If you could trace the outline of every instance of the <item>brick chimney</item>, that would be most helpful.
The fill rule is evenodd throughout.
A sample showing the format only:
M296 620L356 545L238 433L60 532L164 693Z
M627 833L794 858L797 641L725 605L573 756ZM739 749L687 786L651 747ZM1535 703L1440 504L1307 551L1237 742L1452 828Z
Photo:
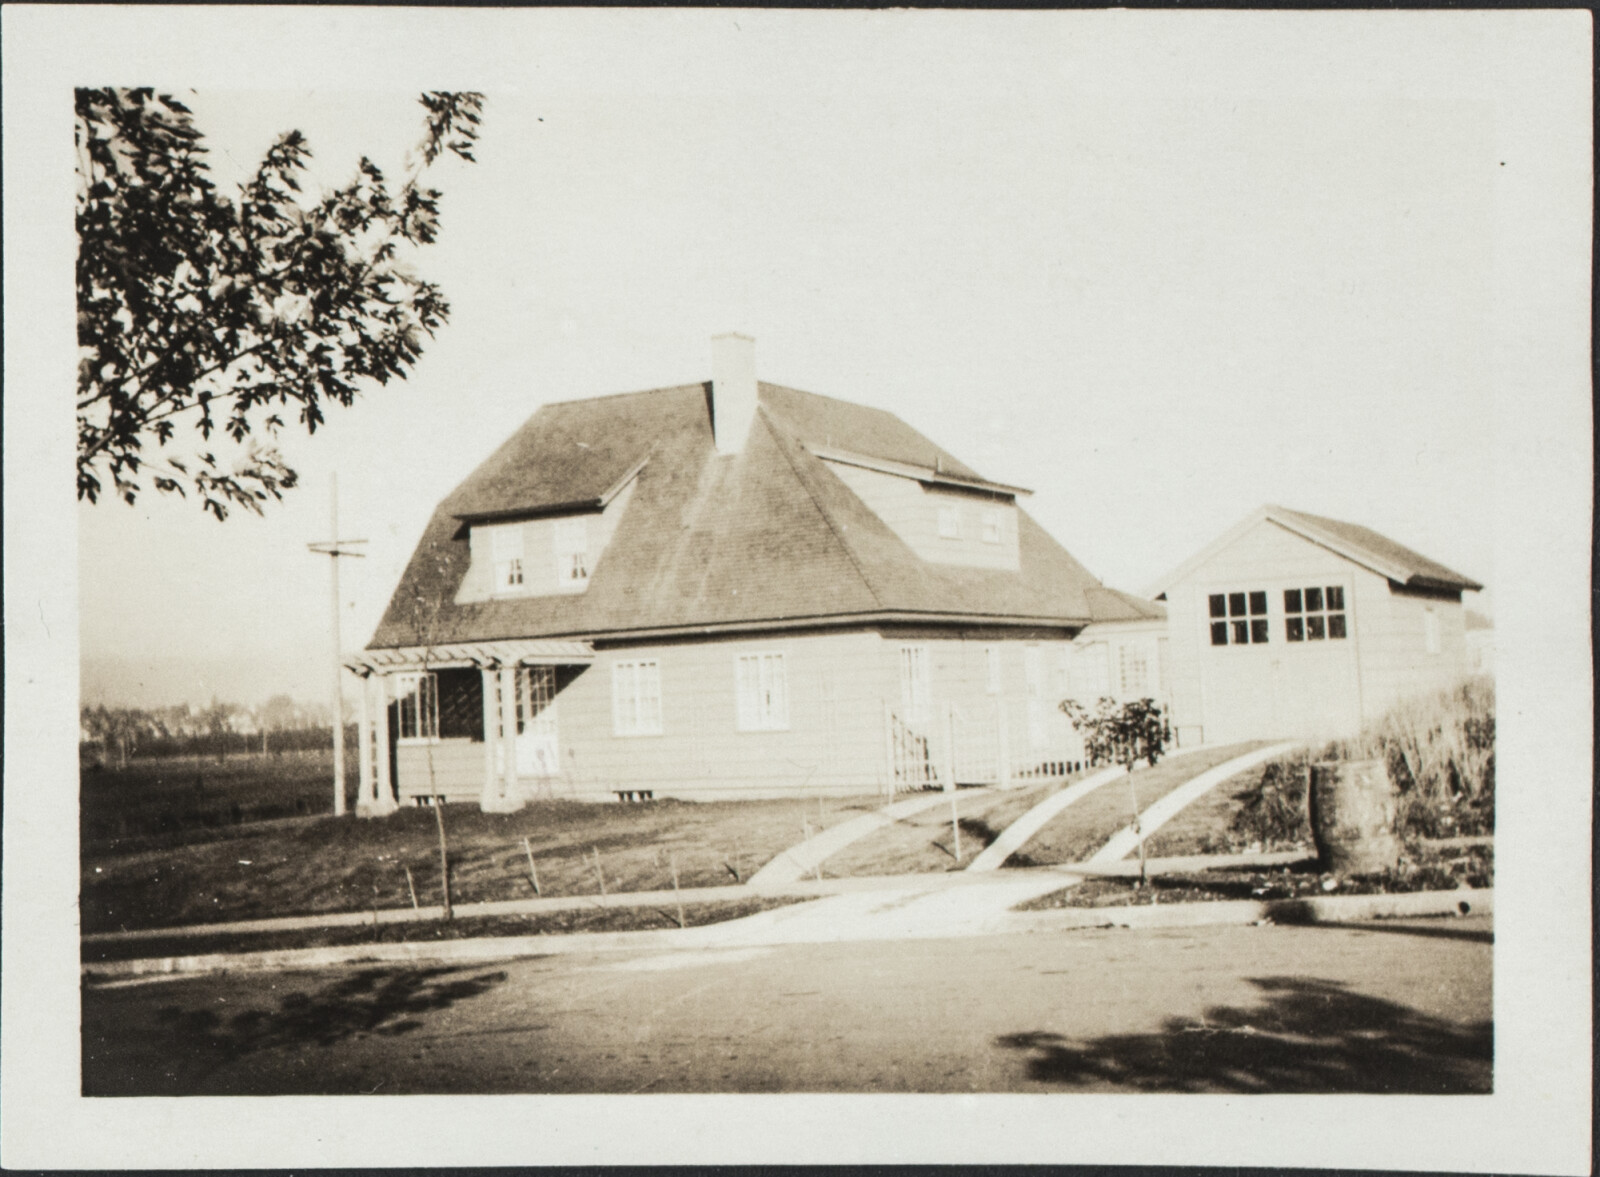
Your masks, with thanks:
M742 451L755 417L758 397L754 360L754 339L740 334L730 333L712 337L712 420L716 449L720 455L736 454Z

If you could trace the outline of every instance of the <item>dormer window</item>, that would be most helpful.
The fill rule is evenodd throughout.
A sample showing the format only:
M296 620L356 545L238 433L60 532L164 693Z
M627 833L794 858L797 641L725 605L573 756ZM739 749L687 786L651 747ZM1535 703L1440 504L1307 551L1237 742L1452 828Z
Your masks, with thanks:
M558 520L555 525L554 533L557 585L561 591L581 591L587 584L589 572L588 540L586 522L584 518Z
M519 592L524 584L523 551L523 534L520 526L494 528L491 534L491 543L494 568L494 584L496 592Z
M1000 510L989 508L984 510L982 517L981 532L981 538L984 543L993 544L1000 544L1002 540L1002 516Z
M938 508L938 534L941 539L960 539L962 535L961 520L959 508L953 505L943 505Z

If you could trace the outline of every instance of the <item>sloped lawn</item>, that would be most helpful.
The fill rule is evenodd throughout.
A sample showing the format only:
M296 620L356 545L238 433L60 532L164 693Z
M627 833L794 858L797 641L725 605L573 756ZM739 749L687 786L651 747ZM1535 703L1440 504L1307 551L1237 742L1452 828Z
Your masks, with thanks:
M328 817L232 827L224 840L123 853L85 851L80 870L82 930L88 932L275 917L312 913L412 906L406 867L421 904L437 904L440 898L437 835L432 810L408 808L384 818ZM813 833L882 806L883 797L697 803L666 800L634 804L589 804L567 801L537 802L514 814L485 814L469 803L444 808L451 863L452 899L459 903L534 897L523 837L529 839L543 896L581 895L608 892L671 889L674 857L682 888L736 884L804 835L806 822Z
M854 877L941 872L962 869L997 837L1002 830L1043 799L1087 774L1080 773L1060 782L1049 782L1021 789L1002 791L957 790L961 858L957 863L948 800L869 835L822 863L823 877Z
M1128 779L1117 779L1100 787L1058 814L1005 863L1009 867L1045 866L1083 861L1101 848L1114 833L1131 823L1133 802ZM1206 770L1264 745L1260 742L1248 742L1221 748L1189 753L1136 769L1132 777L1141 810Z

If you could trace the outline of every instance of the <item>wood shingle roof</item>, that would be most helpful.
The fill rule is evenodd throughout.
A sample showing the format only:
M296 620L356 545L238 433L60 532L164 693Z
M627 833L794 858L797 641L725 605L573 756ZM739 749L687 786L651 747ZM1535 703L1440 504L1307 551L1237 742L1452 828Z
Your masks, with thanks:
M901 620L1063 627L1157 615L1150 602L1106 588L1019 508L1020 571L1002 571L923 562L811 449L830 447L976 480L981 476L885 411L763 383L759 385L760 409L742 453L719 456L711 433L709 384L697 384L544 406L438 506L368 648L535 637L580 636L598 638L670 631ZM469 561L468 521L595 509L610 489L636 469L633 494L583 593L454 602Z

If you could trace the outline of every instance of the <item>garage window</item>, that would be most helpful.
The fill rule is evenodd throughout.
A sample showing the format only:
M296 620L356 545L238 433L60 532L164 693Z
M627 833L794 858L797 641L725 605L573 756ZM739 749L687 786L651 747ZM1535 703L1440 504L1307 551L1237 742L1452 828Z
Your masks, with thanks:
M1286 638L1291 642L1346 639L1347 627L1343 586L1334 585L1284 590Z
M1263 644L1269 641L1269 628L1267 614L1267 594L1263 589L1209 594L1210 636L1212 646Z

